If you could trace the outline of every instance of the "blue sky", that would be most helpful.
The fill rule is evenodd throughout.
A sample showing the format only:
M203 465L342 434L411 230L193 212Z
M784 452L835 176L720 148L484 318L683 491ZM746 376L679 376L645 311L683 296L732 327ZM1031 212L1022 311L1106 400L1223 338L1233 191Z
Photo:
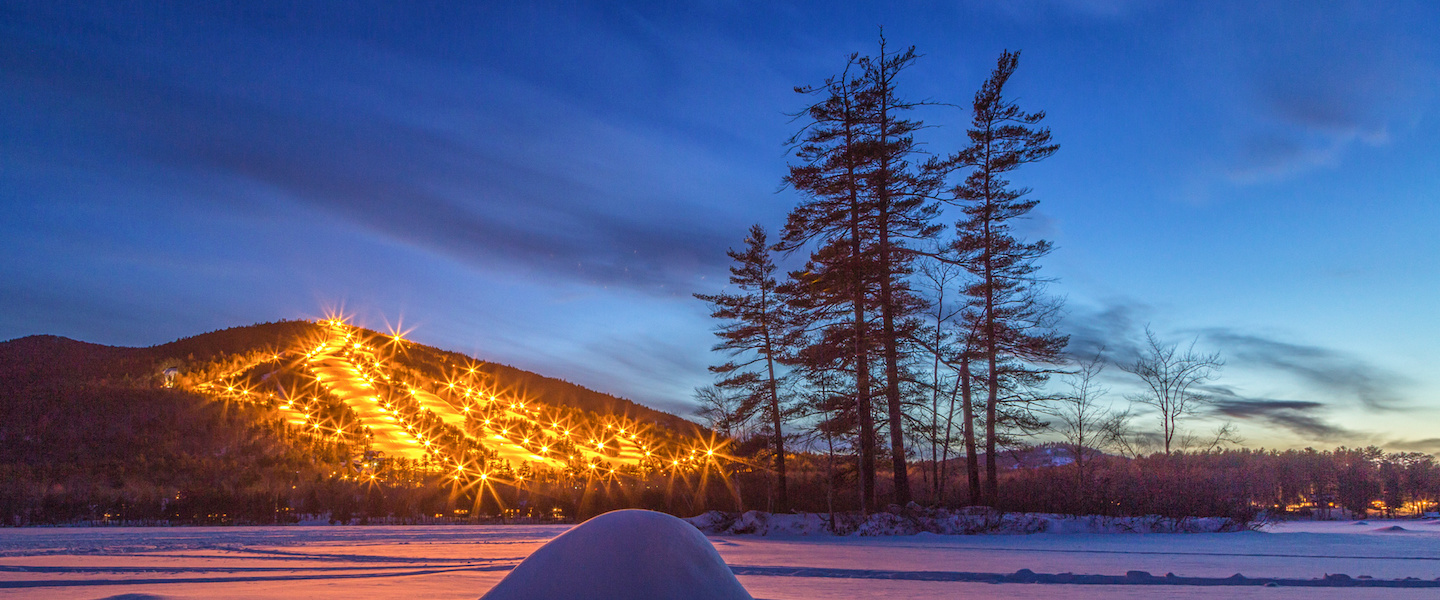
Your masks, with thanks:
M1024 51L1013 89L1025 108L1045 110L1061 152L1017 176L1043 203L1023 230L1059 246L1044 266L1069 304L1065 326L1079 351L1101 343L1122 356L1147 322L1168 339L1222 352L1228 362L1217 389L1250 446L1369 444L1436 452L1440 405L1437 228L1440 224L1440 7L1428 2L1200 2L1022 0L942 3L501 3L415 10L406 4L124 3L0 2L0 300L0 340L43 332L108 344L149 345L208 330L282 318L310 317L338 305L374 327L401 321L418 340L567 379L674 411L686 411L692 386L707 383L711 324L691 294L721 289L727 247L738 244L751 222L777 227L796 198L781 187L792 114L806 102L790 89L833 75L849 53L873 51L880 25L893 44L916 45L924 55L903 84L912 98L965 105L1003 48ZM960 107L925 108L922 141L937 154L956 150L969 116ZM1128 383L1117 375L1112 384L1118 401Z

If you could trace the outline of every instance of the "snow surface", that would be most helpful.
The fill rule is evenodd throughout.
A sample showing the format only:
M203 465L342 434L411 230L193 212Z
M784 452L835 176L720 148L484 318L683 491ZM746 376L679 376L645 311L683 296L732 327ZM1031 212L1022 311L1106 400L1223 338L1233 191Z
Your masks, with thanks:
M711 543L752 596L763 599L917 598L1055 599L1214 598L1321 600L1440 597L1440 588L1357 587L1353 584L1435 583L1440 576L1440 520L1371 521L1360 526L1352 522L1290 522L1239 533L1139 534L940 535L931 533L891 537L785 534L708 536ZM181 599L477 598L491 589L528 556L570 528L562 526L49 528L0 529L0 598L96 599L135 594ZM1263 587L1267 577L1285 581L1284 587Z
M643 510L620 510L597 516L555 538L531 554L484 596L482 600L542 600L568 598L599 600L748 600L752 599L705 536L686 522L666 514Z

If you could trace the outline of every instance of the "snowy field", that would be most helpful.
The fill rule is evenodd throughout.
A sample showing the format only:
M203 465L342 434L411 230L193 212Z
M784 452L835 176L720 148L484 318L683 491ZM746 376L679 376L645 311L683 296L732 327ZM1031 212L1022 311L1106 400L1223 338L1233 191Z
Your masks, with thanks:
M1437 598L1440 588L1354 587L1410 578L1408 585L1435 585L1440 575L1440 521L1371 522L1310 522L1276 525L1259 532L1203 534L1066 534L862 537L808 537L712 536L708 537L753 596L767 599L888 598L1290 598L1312 600L1331 598ZM566 530L566 526L322 527L0 529L0 598L73 598L478 598L537 547ZM1238 573L1249 579L1277 579L1269 587L1230 578Z

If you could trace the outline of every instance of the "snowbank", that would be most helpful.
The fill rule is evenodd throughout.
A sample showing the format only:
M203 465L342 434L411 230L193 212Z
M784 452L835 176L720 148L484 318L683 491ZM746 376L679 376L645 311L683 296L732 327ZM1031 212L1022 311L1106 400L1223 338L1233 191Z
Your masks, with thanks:
M896 536L923 533L951 535L974 534L1025 534L1044 533L1067 534L1092 533L1211 533L1247 530L1246 524L1227 518L1196 518L1174 519L1152 515L1140 517L1077 516L1041 513L1001 513L981 507L970 507L958 510L926 509L913 505L903 510L893 507L891 511L872 514L863 519L855 513L836 513L832 527L831 515L823 513L774 514L751 510L742 514L712 511L685 520L701 532L714 535L778 535L799 536L822 535Z
M661 513L641 510L620 510L600 515L573 528L536 550L484 596L483 600L577 599L602 600L747 600L751 598L708 540L694 527L675 517Z

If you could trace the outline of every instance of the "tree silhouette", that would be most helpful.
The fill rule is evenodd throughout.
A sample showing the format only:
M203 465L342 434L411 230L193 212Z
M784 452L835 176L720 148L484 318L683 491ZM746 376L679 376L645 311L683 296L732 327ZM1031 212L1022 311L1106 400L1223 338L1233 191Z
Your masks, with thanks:
M991 75L973 99L972 127L967 132L969 145L949 160L951 165L971 170L965 180L953 189L953 202L961 206L965 216L958 224L954 249L963 265L976 279L965 291L976 300L979 322L977 347L985 369L985 392L986 501L994 505L998 492L996 457L1002 391L1043 383L1044 373L1027 365L1057 361L1068 339L1053 330L1059 307L1040 292L1044 282L1038 278L1036 261L1052 250L1048 241L1024 242L1011 233L1011 222L1028 214L1039 202L1025 197L1030 190L1012 185L1005 174L1052 155L1058 149L1048 129L1038 126L1045 116L1043 112L1026 113L1004 95L1004 88L1018 66L1018 52L1004 51Z
M1170 452L1181 421L1194 415L1211 401L1197 386L1215 378L1223 363L1218 353L1202 354L1195 351L1193 341L1182 354L1177 344L1165 345L1147 325L1145 330L1146 345L1141 356L1120 368L1139 378L1145 385L1145 392L1130 396L1134 402L1152 407L1158 412L1165 453Z
M942 166L932 160L919 165L914 158L920 154L912 133L922 127L921 121L903 118L903 114L918 105L901 98L897 91L897 77L918 58L913 46L891 55L882 34L878 57L863 59L866 104L872 109L863 129L866 134L864 147L874 168L867 174L868 192L871 196L878 286L877 307L881 314L880 340L885 372L885 395L891 445L895 502L903 505L911 501L905 442L906 416L902 405L901 380L902 344L918 325L914 319L924 306L924 301L910 290L906 279L913 271L917 253L906 241L931 238L942 229L933 223L940 205L931 199L942 182Z
M727 253L734 261L729 282L740 290L735 294L694 295L712 306L712 317L725 322L715 332L720 341L713 350L727 352L733 360L709 369L723 378L715 385L723 390L732 390L739 394L742 406L735 412L746 414L754 407L761 407L770 430L774 448L777 508L782 512L788 510L786 474L784 421L786 409L780 397L777 365L788 342L786 304L780 296L766 233L761 225L753 225L742 250L731 249Z
M778 249L791 253L815 241L821 246L812 253L810 269L794 275L797 303L805 307L809 323L829 329L822 337L829 340L845 339L849 344L847 360L854 375L855 408L859 462L859 494L862 513L875 505L876 437L872 402L870 325L874 271L870 221L871 205L864 188L873 157L866 153L864 124L873 110L872 97L866 94L858 56L852 53L841 73L818 87L796 87L798 93L823 96L799 115L810 120L790 141L799 163L792 164L784 181L804 196L801 202L790 211Z

